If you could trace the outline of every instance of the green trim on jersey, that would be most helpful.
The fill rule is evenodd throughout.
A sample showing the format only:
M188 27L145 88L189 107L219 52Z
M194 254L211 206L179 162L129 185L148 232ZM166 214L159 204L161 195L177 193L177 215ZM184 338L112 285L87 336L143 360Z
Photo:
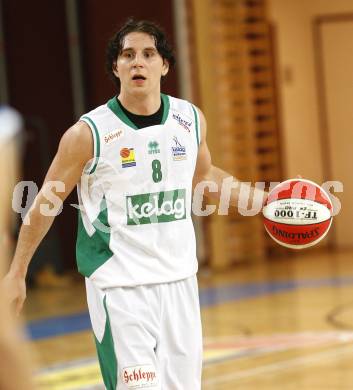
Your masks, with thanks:
M108 107L120 120L133 129L138 130L139 130L137 126L128 118L121 108L117 101L117 96L115 96L106 103ZM166 94L161 94L161 98L163 102L163 112L161 124L162 125L165 123L168 117L170 105L169 98Z
M95 124L92 119L86 116L84 116L80 119L88 122L91 126L89 127L93 128L94 131L92 132L94 141L94 154L95 160L91 168L88 173L91 174L94 172L98 164L99 159L100 155L100 139L98 130Z
M117 375L118 367L117 358L115 352L113 340L109 315L106 304L106 295L103 302L106 315L106 322L104 336L101 343L95 338L96 347L101 371L103 378L104 383L107 390L116 390L117 382Z
M167 119L169 112L170 107L170 103L168 95L162 94L161 93L161 98L163 102L163 114L161 124L164 125Z
M88 235L82 220L81 212L79 212L78 221L78 229L76 247L76 254L78 270L84 277L89 277L101 266L113 256L113 252L110 250L109 246L111 234L110 233L110 226L108 222L108 214L105 198L101 203L101 211L93 225L95 228L95 233L91 236Z
M199 119L198 114L194 106L195 105L192 105L193 113L194 111L195 122L196 136L197 140L197 144L198 146L200 145L199 128Z
M117 101L117 97L115 95L113 98L108 101L107 105L110 110L123 122L130 127L136 130L138 130L138 127L129 119L121 108Z

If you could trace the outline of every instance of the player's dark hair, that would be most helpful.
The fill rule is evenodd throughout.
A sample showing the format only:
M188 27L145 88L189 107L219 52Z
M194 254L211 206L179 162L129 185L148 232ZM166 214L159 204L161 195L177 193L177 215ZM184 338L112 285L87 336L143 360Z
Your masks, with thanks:
M145 33L154 38L157 51L161 55L162 59L168 61L169 66L172 67L175 65L175 59L172 48L167 39L165 33L161 27L151 21L141 20L137 21L130 17L113 36L108 43L106 51L106 70L108 74L117 87L120 88L120 80L114 75L113 70L114 63L116 62L117 58L121 53L123 48L125 35L134 32L140 32Z

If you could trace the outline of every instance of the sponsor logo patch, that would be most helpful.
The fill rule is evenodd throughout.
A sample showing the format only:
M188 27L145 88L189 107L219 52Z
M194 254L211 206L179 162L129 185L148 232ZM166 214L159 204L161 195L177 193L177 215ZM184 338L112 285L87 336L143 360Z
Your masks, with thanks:
M128 196L126 197L127 225L134 225L158 223L178 221L186 218L185 200L186 194L185 189L178 189L174 190L161 192L141 194Z
M135 153L134 148L122 148L120 151L121 160L122 166L122 168L133 167L131 166L136 166Z
M185 146L181 145L176 136L175 137L174 135L173 140L175 144L171 149L172 149L173 160L177 161L184 160L187 158Z
M141 365L139 366L127 367L122 370L121 375L122 380L125 385L130 389L144 389L156 386L158 383L158 379L156 371L153 365Z
M187 120L183 118L178 114L173 113L172 118L177 121L179 125L180 125L189 132L190 132L190 127L192 124L192 122Z
M160 153L159 145L158 142L154 141L150 141L148 144L148 154L156 154Z
M121 128L120 130L116 130L109 133L104 136L104 141L106 145L110 144L116 141L124 135L124 132Z

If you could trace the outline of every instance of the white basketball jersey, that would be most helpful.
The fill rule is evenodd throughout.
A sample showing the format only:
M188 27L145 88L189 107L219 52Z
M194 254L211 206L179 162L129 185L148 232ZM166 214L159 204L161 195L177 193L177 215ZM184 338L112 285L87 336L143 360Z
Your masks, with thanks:
M164 110L162 124L138 129L123 112L115 97L79 119L88 124L92 131L94 142L94 158L85 171L78 189L80 207L77 246L77 259L79 271L102 288L162 283L184 279L197 273L196 245L191 213L192 181L195 168L200 138L199 119L197 110L191 103L162 94Z

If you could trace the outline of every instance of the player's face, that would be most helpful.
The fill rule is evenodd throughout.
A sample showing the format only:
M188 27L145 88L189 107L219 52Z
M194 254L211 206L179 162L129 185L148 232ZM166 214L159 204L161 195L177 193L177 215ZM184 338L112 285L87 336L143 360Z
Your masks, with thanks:
M161 76L167 75L168 69L168 62L164 61L156 48L154 38L146 33L136 32L131 32L125 38L121 54L118 56L114 73L120 79L121 87L121 91L140 94L147 94L160 91L160 84Z

